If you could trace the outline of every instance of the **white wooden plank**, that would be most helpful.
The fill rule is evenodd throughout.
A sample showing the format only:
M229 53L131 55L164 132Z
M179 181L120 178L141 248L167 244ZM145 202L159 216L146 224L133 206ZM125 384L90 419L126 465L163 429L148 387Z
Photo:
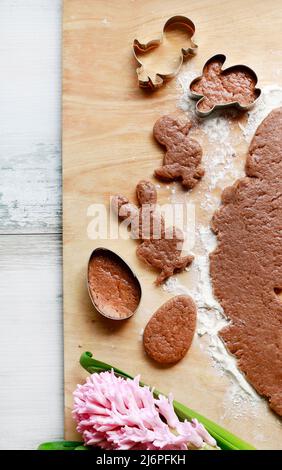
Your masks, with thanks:
M7 236L1 235L0 240L0 302L1 308L0 349L0 419L1 423L0 442L0 449L35 449L39 443L43 441L63 438L63 343L62 318L61 239L56 235L13 235Z
M61 231L61 195L60 191L61 175L60 143L61 137L60 113L61 75L61 0L1 0L0 5L0 177L0 233L32 233Z

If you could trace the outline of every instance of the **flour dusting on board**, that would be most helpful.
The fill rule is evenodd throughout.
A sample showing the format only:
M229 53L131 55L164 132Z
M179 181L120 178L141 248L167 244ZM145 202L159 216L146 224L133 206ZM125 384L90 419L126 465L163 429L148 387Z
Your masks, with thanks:
M232 170L232 177L237 178L242 175L234 165L234 159L235 155L234 146L234 137L231 132L232 126L234 126L233 118L235 112L231 109L226 112L216 111L208 118L203 119L199 118L195 115L195 101L189 97L189 84L199 73L192 70L179 75L178 82L182 93L177 106L184 111L189 119L193 122L193 127L200 133L199 137L202 141L201 135L208 139L208 151L203 154L203 165L205 169L205 178L209 183L209 192L205 192L203 195L202 207L206 204L210 209L213 204L212 197L210 192L218 186Z
M228 323L224 317L222 308L213 296L211 283L209 273L209 252L211 251L209 245L215 237L212 233L208 233L208 229L201 227L197 231L206 254L201 256L197 256L194 261L194 267L196 267L196 286L191 289L180 283L178 279L174 277L168 279L163 288L168 292L178 295L182 294L191 296L196 302L198 309L197 333L200 338L204 336L208 336L208 346L207 351L212 358L217 369L221 374L226 372L231 379L232 383L237 382L245 393L255 399L256 394L240 372L237 367L235 358L228 353L223 343L217 333Z
M274 85L265 87L262 91L262 96L254 108L247 113L244 123L234 120L234 112L216 112L211 117L204 119L197 118L194 112L195 108L195 101L189 98L189 84L199 73L193 70L184 71L179 75L178 82L181 92L178 107L184 111L193 123L193 127L197 132L197 137L202 144L204 138L208 140L207 150L203 156L203 165L205 169L205 191L201 192L201 199L200 206L208 215L210 220L214 211L220 205L220 194L222 190L243 175L243 170L234 163L236 159L234 147L238 143L238 139L245 143L250 141L256 129L260 123L272 109L282 105L282 87ZM218 333L227 323L223 310L213 295L211 281L209 273L209 254L216 248L216 238L209 227L196 220L197 239L201 255L196 255L192 268L196 273L196 284L192 287L181 284L176 276L167 280L164 286L166 291L177 295L181 294L192 295L198 307L198 316L197 333L202 348L207 351L220 374L227 375L230 379L230 387L226 395L225 409L235 417L239 418L246 414L255 416L257 404L260 398L237 367L236 359L228 352L218 335ZM233 132L234 124L237 128L235 142ZM201 338L207 340L202 342Z
M262 121L273 109L277 107L282 106L282 87L277 85L268 85L262 89L262 93L260 99L253 110L248 113L248 120L246 125L241 125L244 137L249 142L253 136L258 126Z

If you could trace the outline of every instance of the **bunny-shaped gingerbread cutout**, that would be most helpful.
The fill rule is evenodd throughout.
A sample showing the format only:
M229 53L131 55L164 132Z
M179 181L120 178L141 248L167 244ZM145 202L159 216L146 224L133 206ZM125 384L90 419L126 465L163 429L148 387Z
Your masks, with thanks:
M197 99L196 111L199 116L204 117L209 115L214 109L229 106L235 106L242 110L246 110L253 106L255 102L261 94L261 90L256 87L257 81L257 77L254 71L245 65L236 65L223 70L222 67L226 59L226 55L218 54L209 59L204 66L202 75L193 80L190 85L190 90L192 98Z
M137 256L149 265L160 271L161 271L155 282L158 285L162 283L176 272L181 272L192 263L194 257L190 255L185 256L181 256L181 252L184 240L182 231L175 227L174 227L169 230L166 230L162 237L158 239L144 240L137 249Z
M167 20L163 28L162 36L158 39L154 39L145 44L136 39L133 41L133 51L135 58L139 65L136 71L140 87L153 90L163 85L164 81L173 77L177 74L181 67L183 62L187 57L196 54L197 46L192 39L195 32L195 25L189 18L182 16L174 16ZM164 51L159 51L160 48L164 48ZM168 39L172 36L171 40Z
M229 323L220 333L230 352L234 354L238 360L238 365L258 393L268 398L271 408L282 417L282 299L280 295L282 288L282 114L282 108L278 108L270 113L259 126L251 142L246 162L246 176L236 181L233 186L225 189L222 196L222 205L213 217L212 227L217 237L218 244L216 249L210 256L210 269L214 292L222 306Z
M159 271L160 273L156 280L156 284L159 285L176 272L184 270L194 260L193 256L181 256L184 241L184 237L182 231L175 227L165 228L165 221L157 207L157 194L155 186L151 182L142 180L136 185L136 195L140 208L130 202L125 196L117 195L112 198L112 207L121 220L127 220L130 224L133 237L142 240L141 244L137 247L137 256L144 262Z
M115 195L112 199L112 206L114 211L121 220L126 220L130 226L132 238L141 240L161 237L164 232L164 220L161 214L157 209L157 194L155 186L150 181L142 180L136 185L136 197L140 208L121 195Z
M166 153L164 157L163 165L155 170L154 174L159 180L169 181L180 180L184 189L191 189L197 184L204 174L204 170L200 164L202 159L202 149L199 143L188 135L192 125L189 121L182 123L177 119L167 115L160 118L155 124L153 130L153 134L155 138L160 144L166 148Z

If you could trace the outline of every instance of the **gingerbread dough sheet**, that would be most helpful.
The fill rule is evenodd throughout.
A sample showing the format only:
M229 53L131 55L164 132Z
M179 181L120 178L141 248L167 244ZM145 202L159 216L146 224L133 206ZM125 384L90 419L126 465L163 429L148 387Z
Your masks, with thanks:
M217 236L218 244L217 249L210 255L210 268L214 291L231 323L221 331L221 335L228 348L238 359L238 365L258 393L268 398L271 407L277 414L282 415L282 299L280 295L282 291L282 107L271 112L258 128L250 145L246 163L246 177L239 180L231 187L227 188L222 195L222 207L215 213L212 223L212 227Z

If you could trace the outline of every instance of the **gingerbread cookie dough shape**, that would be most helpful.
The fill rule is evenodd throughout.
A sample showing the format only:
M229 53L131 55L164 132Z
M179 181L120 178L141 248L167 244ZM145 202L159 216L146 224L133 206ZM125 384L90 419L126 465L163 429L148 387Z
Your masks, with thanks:
M202 159L202 149L199 143L188 135L192 125L191 122L182 123L178 120L170 116L162 116L155 124L153 130L153 134L155 138L160 144L166 148L166 153L164 157L163 165L155 170L154 174L159 180L169 181L180 180L184 189L191 189L197 184L204 174L204 171L200 164Z
M154 360L162 364L172 364L177 362L185 356L191 345L196 327L196 317L197 313L195 304L191 298L187 296L176 296L171 299L160 307L155 313L146 326L143 337L143 342L146 353Z
M129 221L134 238L141 239L142 243L137 247L137 256L145 263L161 272L156 280L156 284L159 285L176 272L182 271L193 262L194 257L189 255L185 256L181 256L184 241L184 237L182 231L175 227L165 228L164 220L157 208L157 194L155 186L150 181L139 181L136 187L136 195L140 208L129 202L129 200L121 195L117 195L112 198L112 205L114 210L120 219Z
M171 227L164 232L160 238L156 239L144 240L139 246L136 251L137 255L143 262L161 272L156 279L156 284L159 285L175 273L182 271L192 263L194 257L190 255L181 256L184 241L184 237L182 231L175 227Z
M117 216L122 220L126 220L130 226L132 238L139 239L148 239L160 237L164 232L164 220L157 208L157 192L154 184L146 180L141 180L136 187L136 197L139 207L132 203L125 197L119 194L112 197L112 207Z
M222 205L213 218L212 227L217 236L218 244L217 249L210 255L210 269L214 292L224 309L225 314L231 322L220 334L229 349L238 359L238 365L257 392L268 399L271 407L277 414L282 415L282 298L278 295L282 289L282 108L278 108L270 113L258 128L250 145L246 163L246 177L239 180L231 187L225 190L222 197Z
M237 65L221 70L226 58L223 54L218 54L209 59L204 66L202 75L193 80L190 85L190 89L191 97L197 100L196 111L200 117L208 116L214 109L229 106L234 106L242 110L246 110L252 107L261 94L261 90L256 87L257 81L257 77L254 71L245 65Z

